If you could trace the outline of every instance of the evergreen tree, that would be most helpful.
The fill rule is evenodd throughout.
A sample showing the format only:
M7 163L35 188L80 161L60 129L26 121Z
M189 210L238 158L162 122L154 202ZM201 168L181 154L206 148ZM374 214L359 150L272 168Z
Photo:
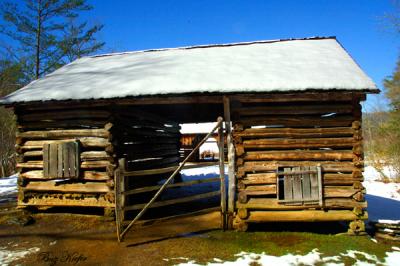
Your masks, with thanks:
M82 23L77 26L71 26L71 21L76 20L80 11L87 11L92 9L91 5L86 4L85 0L23 0L21 5L13 2L4 2L1 7L1 14L6 23L0 26L0 32L12 39L16 44L16 54L20 61L26 62L25 69L28 75L32 78L38 78L42 75L52 71L66 63L72 58L92 53L100 49L105 45L101 42L97 42L95 37L96 33L102 29L102 26L95 26L87 29L87 22ZM78 53L74 55L74 50Z
M381 129L384 135L386 142L391 144L388 147L388 157L396 171L400 175L400 59L399 59L395 70L393 75L384 80L384 84L386 91L386 95L390 102L389 120L385 123L383 125Z
M8 176L14 173L15 167L15 136L16 128L15 119L12 111L8 110L1 106L0 111L0 177L4 176ZM22 68L20 64L14 63L10 60L0 60L0 97L4 96L21 87L24 81L24 76L22 72Z

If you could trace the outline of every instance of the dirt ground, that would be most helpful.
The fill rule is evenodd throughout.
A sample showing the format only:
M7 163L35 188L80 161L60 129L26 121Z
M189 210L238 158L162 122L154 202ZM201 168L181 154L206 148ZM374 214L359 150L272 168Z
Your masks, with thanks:
M127 235L123 243L118 243L116 233L115 223L101 216L72 214L41 213L33 215L35 222L26 226L6 224L8 218L4 218L0 227L0 246L20 250L35 247L41 248L39 252L27 256L10 264L35 265L165 265L172 264L164 259L182 255L180 251L173 243L177 239L194 237L210 230L218 230L220 217L218 212L187 218L182 218L134 227Z
M192 260L205 264L215 258L232 261L236 260L235 254L243 251L260 253L264 252L276 256L281 256L289 253L300 254L305 254L316 248L326 256L335 256L347 250L358 250L375 255L382 260L387 252L392 250L392 246L398 246L398 242L372 241L369 235L352 237L342 233L346 231L347 226L340 223L322 224L305 223L256 225L248 232L223 231L219 229L220 221L220 216L218 212L189 217L157 222L150 224L134 226L122 243L118 243L114 221L100 215L90 215L61 213L33 213L34 223L24 226L15 223L16 214L2 211L0 215L0 258L2 250L23 251L34 247L41 249L9 264L12 265L174 265ZM346 257L344 265L353 265L356 261Z

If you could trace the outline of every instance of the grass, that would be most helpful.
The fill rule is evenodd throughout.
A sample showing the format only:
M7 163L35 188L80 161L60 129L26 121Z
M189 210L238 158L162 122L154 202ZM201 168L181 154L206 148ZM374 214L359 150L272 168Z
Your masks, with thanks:
M218 231L213 231L186 238L182 238L171 240L174 243L169 243L176 251L171 251L170 258L176 257L180 257L184 254L190 254L189 259L201 263L209 262L216 258L232 261L237 259L234 255L242 251L248 252L259 253L264 252L269 255L280 256L290 253L304 255L316 248L321 252L323 257L330 256L335 256L341 253L345 253L349 250L355 250L364 252L376 256L383 261L386 252L391 251L392 243L376 243L372 241L369 236L361 236L353 237L345 235L334 235L305 232L238 232L230 231L226 232ZM353 264L355 260L347 257L342 261L347 265ZM367 261L362 256L358 258Z

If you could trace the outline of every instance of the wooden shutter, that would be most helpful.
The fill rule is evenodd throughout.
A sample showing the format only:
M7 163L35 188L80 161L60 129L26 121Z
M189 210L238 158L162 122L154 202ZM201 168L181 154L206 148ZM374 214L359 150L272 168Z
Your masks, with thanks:
M45 178L78 178L79 176L80 157L79 156L79 142L55 142L57 143L43 144L43 174Z
M322 206L323 202L322 185L322 174L320 166L314 166L310 167L304 166L306 167L278 167L278 179L277 183L278 192L277 194L279 202L290 205L315 204Z

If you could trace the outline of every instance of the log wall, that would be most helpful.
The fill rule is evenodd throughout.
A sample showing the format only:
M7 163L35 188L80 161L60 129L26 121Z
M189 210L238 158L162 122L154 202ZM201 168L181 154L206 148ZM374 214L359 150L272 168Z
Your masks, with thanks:
M113 152L112 137L110 130L111 113L107 108L66 106L61 107L56 105L42 106L28 106L16 108L18 131L16 138L17 162L17 167L19 171L19 188L18 205L23 206L36 206L40 207L55 206L80 206L103 207L113 207L115 202L113 189L114 183L113 174L116 163ZM45 143L79 141L80 149L80 155L79 162L80 166L79 177L71 179L57 179L57 177L46 177L43 173L43 147ZM49 158L56 161L58 158Z
M236 176L237 180L236 189L237 196L236 207L236 221L241 227L248 222L274 221L282 221L289 220L287 213L303 211L301 215L295 215L298 220L312 221L318 215L318 211L331 211L326 220L335 220L335 211L347 211L350 215L337 215L337 220L352 220L364 217L364 210L367 206L364 197L365 191L362 185L363 157L363 152L361 128L361 108L360 101L363 97L353 96L347 98L339 97L309 97L294 99L282 97L277 102L271 99L264 101L238 98L231 104L234 129L233 135L235 148ZM294 167L299 166L315 166L322 165L323 195L323 206L302 204L298 205L287 205L277 202L277 179L276 172L278 166ZM308 216L307 208L315 210L314 216ZM324 215L320 215L317 220L323 220ZM277 211L279 215L275 215L270 211Z

